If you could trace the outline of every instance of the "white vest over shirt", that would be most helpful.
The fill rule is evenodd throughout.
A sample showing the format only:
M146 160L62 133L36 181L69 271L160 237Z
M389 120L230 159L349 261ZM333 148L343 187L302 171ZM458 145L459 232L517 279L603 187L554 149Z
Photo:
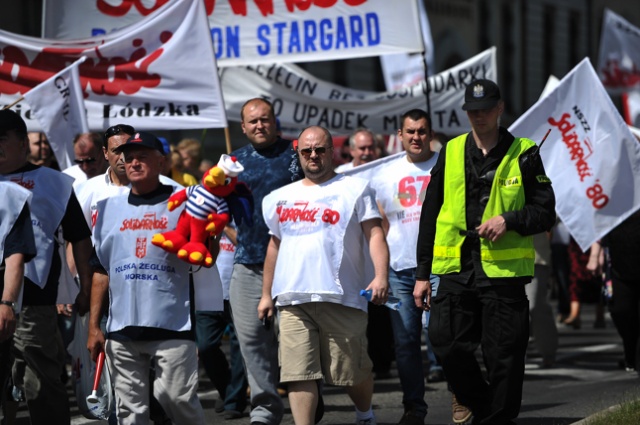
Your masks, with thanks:
M154 234L164 232L174 228L183 207L178 208L170 212L167 208L167 201L154 205L145 205L135 206L128 203L128 194L105 199L98 203L98 213L95 229L96 252L102 265L109 272L109 316L107 324L107 332L118 331L128 326L154 327L176 331L183 331L191 329L190 315L189 274L190 265L158 247L151 244L151 240Z
M418 163L410 163L405 154L379 166L376 174L371 183L376 193L376 200L381 206L389 222L389 230L387 236L387 241L390 253L390 266L395 272L416 267L416 250L419 227L420 216L427 187L430 180L430 173L437 160L438 155L434 154L429 160Z
M276 264L272 290L272 294L278 306L320 301L337 303L367 311L367 302L358 292L369 284L365 274L365 239L361 226L362 221L380 217L375 201L374 192L365 180L339 175L320 185L304 186L301 180L274 191L263 199L263 215L270 232L281 241Z
M57 229L60 225L66 211L66 208L72 193L72 179L68 176L43 166L33 170L21 173L0 175L0 181L12 181L31 191L33 196L30 208L37 251L36 257L25 265L25 276L41 288L46 285L49 274L55 245L54 240Z

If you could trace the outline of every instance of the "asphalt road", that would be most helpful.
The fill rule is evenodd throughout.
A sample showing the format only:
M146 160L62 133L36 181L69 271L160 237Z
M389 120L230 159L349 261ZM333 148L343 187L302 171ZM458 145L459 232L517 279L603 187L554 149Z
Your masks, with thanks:
M584 307L582 328L578 330L559 325L560 347L555 366L546 370L540 367L541 359L535 348L535 343L529 343L521 416L515 422L520 425L565 425L573 423L632 397L640 397L640 380L636 374L618 369L618 362L622 357L622 349L619 338L608 315L605 329L593 329L594 307L588 305ZM397 424L402 414L401 395L399 382L394 369L392 378L375 381L374 408L379 424ZM326 412L321 424L354 424L355 414L349 399L341 388L325 386L324 395ZM451 397L444 383L427 384L426 400L430 406L426 424L451 424ZM250 425L249 416L234 420L227 420L213 411L217 394L202 372L200 396L209 424ZM92 421L79 416L75 408L72 424L106 424L106 421ZM29 425L28 414L24 403L20 408L16 425ZM282 424L293 424L286 397L285 400L286 413ZM73 398L71 406L76 406Z

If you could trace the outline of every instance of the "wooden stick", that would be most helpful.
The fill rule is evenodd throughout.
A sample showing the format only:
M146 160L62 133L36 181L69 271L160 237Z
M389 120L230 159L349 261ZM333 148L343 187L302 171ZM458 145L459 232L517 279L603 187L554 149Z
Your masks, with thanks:
M227 154L229 154L232 152L232 148L230 138L229 128L225 126L224 131L226 144Z
M3 109L8 109L14 106L18 103L24 100L24 97L21 97L15 101L14 102L10 104L5 106Z

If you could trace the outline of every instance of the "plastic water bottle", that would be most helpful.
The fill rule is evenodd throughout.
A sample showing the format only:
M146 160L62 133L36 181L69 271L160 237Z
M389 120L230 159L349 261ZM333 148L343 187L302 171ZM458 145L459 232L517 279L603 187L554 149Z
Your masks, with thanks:
M387 302L383 305L392 310L399 310L402 304L402 301L398 298L394 296L390 295L389 294ZM361 290L360 295L364 297L369 301L371 301L372 294L372 290Z

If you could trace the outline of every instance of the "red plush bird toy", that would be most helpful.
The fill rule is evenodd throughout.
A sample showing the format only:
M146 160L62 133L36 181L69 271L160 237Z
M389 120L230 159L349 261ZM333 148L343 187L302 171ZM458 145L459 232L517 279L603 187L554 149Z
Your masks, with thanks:
M230 195L236 187L238 174L245 169L235 158L228 155L222 155L218 164L207 171L203 177L201 184L188 187L175 193L169 198L168 208L171 212L186 201L186 209L181 213L175 230L154 235L152 239L153 244L169 252L176 253L179 258L194 265L209 267L213 266L213 259L205 243L210 235L218 235L229 221L230 217L228 206L224 198Z

